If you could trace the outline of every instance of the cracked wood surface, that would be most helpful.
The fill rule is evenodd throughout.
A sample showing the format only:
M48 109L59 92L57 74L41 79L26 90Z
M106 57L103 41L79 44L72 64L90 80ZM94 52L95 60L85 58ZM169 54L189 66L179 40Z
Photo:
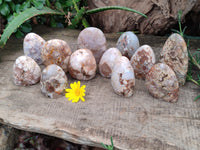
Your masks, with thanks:
M86 101L73 104L64 97L57 99L49 99L41 94L39 83L29 87L22 87L14 85L12 81L12 69L15 59L23 54L23 39L16 39L12 37L8 42L4 49L0 50L0 122L7 125L23 130L41 133L57 137L76 143L100 147L102 142L106 144L110 144L110 138L112 135L115 147L121 149L150 149L195 150L200 149L200 101L194 102L191 100L199 94L199 88L188 82L180 88L179 99L177 103L169 103L155 99L148 93L143 80L136 80L136 84L133 97L128 98L124 98L115 94L111 86L110 79L103 78L98 73L94 79L80 82L86 85ZM40 26L33 30L46 40L56 38L66 40L73 51L77 49L77 38L80 31L76 30L59 29ZM162 47L167 37L144 36L140 35L139 38L141 44L147 44L151 46L156 53L157 58ZM107 34L108 48L115 46L119 34ZM190 42L193 50L200 47L199 42L194 40ZM68 75L69 83L76 81Z

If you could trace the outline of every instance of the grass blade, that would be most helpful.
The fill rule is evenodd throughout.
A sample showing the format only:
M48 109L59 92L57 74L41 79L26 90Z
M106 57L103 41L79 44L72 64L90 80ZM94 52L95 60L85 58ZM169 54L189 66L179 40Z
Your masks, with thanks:
M119 9L132 12L139 14L145 17L146 18L148 17L144 14L136 10L129 8L121 6L106 6L108 7L104 7L93 9L86 11L86 14L91 14L103 11L113 9Z
M196 96L198 97L195 97L194 101L195 101L200 98L200 95Z

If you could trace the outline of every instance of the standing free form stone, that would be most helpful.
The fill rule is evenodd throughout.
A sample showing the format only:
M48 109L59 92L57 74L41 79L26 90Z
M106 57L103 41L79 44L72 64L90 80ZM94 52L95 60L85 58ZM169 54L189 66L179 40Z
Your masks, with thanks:
M31 58L27 56L21 56L16 59L16 60L13 67L13 73L14 83L17 85L23 86L27 86L35 84L38 82L39 82L41 74L41 70L38 64Z
M163 63L159 63L157 64L156 64L151 68L146 76L146 82L145 84L148 90L153 97L160 99L162 99L169 102L175 102L178 100L179 88L179 84L176 76L173 70L167 65Z
M95 77L96 73L97 65L96 66L96 61L91 51L87 49L79 49L72 53L71 57L70 55L69 68L69 72L72 77L79 80L89 80Z
M100 74L104 77L108 77L107 78L111 77L113 67L115 63L115 61L119 59L122 55L120 51L116 48L109 48L102 56L99 63L99 70Z
M51 64L55 64L59 66L66 72L68 71L68 66L69 60L71 53L72 53L70 48L66 42L62 40L57 39L54 39L47 41L43 47L41 54L42 58L43 61L46 66Z
M174 71L177 77L180 84L183 85L184 85L188 69L188 57L187 46L184 39L179 35L180 34L174 33L167 39L160 54L160 62L165 63L171 67Z
M116 45L117 45L118 50L119 49L123 56L125 56L130 59L135 52L139 47L140 46L138 38L133 32L129 31L125 32L119 37L119 38Z
M44 95L49 97L52 98L57 98L64 94L67 87L67 77L65 73L62 68L57 65L53 64L52 64L50 65L49 65L42 71L40 83L41 85L41 91Z
M111 84L115 93L119 95L121 95L125 97L129 97L132 96L133 93L133 89L135 85L135 80L134 71L132 67L128 58L124 56L121 56L115 63L115 64L112 71L111 80Z
M106 39L103 32L99 29L94 27L88 27L81 31L78 37L78 48L81 49L87 49L91 50L91 51L93 54L96 60L97 65L98 64L102 55L106 50Z
M41 53L42 48L45 43L45 40L43 38L38 35L34 33L28 33L25 37L23 42L23 46L24 54L30 57L35 60L38 64L42 64Z
M155 63L156 62L155 57L155 55L153 49L148 45L144 45L137 49L137 50L134 54L131 59L131 61L130 61L135 73L136 78L143 79L145 79L145 77L148 72Z

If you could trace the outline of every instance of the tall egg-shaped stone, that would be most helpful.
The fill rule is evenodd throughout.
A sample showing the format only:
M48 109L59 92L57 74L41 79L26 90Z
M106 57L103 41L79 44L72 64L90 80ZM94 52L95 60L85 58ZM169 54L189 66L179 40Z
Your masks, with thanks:
M156 64L151 68L146 76L145 83L146 86L149 92L153 97L164 100L165 101L171 102L175 102L178 100L179 90L179 84L176 76L173 70L167 65L163 63L159 63L157 64Z
M25 37L23 42L23 46L24 54L30 57L35 60L38 64L42 64L41 53L42 48L45 43L45 40L41 37L38 35L34 33L28 33Z
M88 27L81 31L78 37L78 49L87 49L91 50L91 51L93 54L96 60L97 65L98 64L100 60L101 57L106 50L106 39L103 32L99 29L94 27Z
M129 31L125 32L124 32L119 38L116 45L117 45L118 50L119 49L123 56L125 56L130 59L132 56L136 51L139 47L140 46L138 38L133 32Z
M50 98L57 98L61 97L65 92L66 87L67 89L67 84L68 82L67 77L65 73L62 68L57 65L53 64L49 65L42 71L40 83L41 85L41 92L46 96Z
M113 66L115 65L115 61L119 59L122 56L120 51L116 48L109 48L103 55L100 60L99 65L99 73L104 77L110 78L112 73Z
M115 63L115 64L112 71L111 80L111 84L115 93L119 95L121 95L125 97L129 97L133 95L133 91L135 84L135 80L134 71L132 67L128 58L124 56L121 56Z
M70 55L72 54L71 50L69 46L65 41L58 39L54 39L47 41L43 47L42 51L41 52L41 56L44 63L47 66L51 64L55 64L59 66L66 72L68 71L68 66Z
M160 62L165 63L173 69L177 77L180 84L183 85L184 85L188 69L188 57L187 46L185 40L179 35L180 34L174 33L167 39L163 47L163 48L160 53Z
M135 73L136 78L141 79L145 79L145 77L148 72L155 63L156 62L155 57L155 55L153 49L148 45L144 45L137 49L137 50L132 57L130 61Z
M16 60L13 67L13 73L14 83L17 85L23 86L27 86L35 84L38 82L39 82L41 74L41 70L38 64L31 58L27 56L21 56L16 59Z

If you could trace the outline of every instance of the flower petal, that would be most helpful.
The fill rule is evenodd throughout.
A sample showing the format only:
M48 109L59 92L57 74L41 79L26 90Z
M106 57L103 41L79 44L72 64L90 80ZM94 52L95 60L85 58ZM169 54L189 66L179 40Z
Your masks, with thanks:
M81 88L81 89L85 89L86 87L86 85L82 85Z
M78 81L77 84L77 88L81 89L80 88L80 81Z
M80 97L80 99L84 102L85 102L85 98L84 97Z
M70 93L74 91L71 89L65 89L65 91Z
M70 83L71 90L72 89L74 88L74 84L72 83Z
M73 99L72 102L74 103L75 101L75 103L79 101L79 97L77 97Z

